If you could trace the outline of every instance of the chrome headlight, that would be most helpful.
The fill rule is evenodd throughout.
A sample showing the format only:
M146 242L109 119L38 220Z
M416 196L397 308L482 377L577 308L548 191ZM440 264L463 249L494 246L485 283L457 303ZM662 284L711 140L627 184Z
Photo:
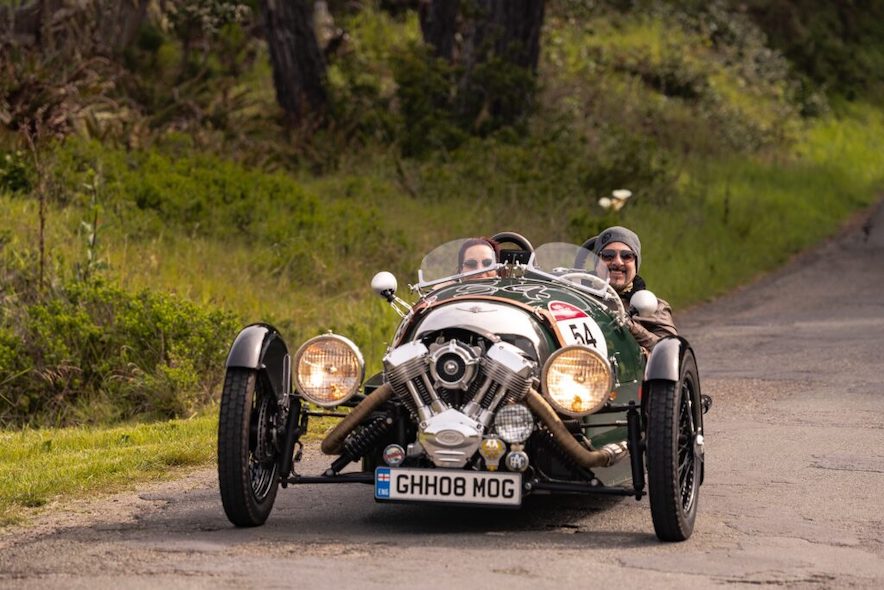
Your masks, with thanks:
M596 412L606 403L613 386L613 375L609 362L595 349L582 345L571 345L558 350L550 356L543 369L543 393L557 411L570 416L583 416Z
M358 390L364 376L364 363L362 355L357 346L350 340L342 336L331 334L327 334L312 338L303 344L297 351L294 361L296 387L303 397L315 404L325 407L332 407L343 403L352 397Z

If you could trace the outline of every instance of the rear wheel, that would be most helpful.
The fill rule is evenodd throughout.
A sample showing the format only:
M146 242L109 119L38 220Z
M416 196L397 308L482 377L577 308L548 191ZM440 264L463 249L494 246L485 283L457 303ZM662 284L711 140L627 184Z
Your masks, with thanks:
M658 538L664 541L684 541L692 534L697 512L698 499L703 467L702 407L695 359L689 351L683 360L679 382L657 380L650 382L648 388L647 453L649 496L654 527Z
M244 527L261 525L265 522L273 506L278 488L278 450L276 436L278 417L278 407L276 399L269 387L264 384L254 369L228 368L225 379L221 402L218 435L218 476L223 507L228 518L233 524Z

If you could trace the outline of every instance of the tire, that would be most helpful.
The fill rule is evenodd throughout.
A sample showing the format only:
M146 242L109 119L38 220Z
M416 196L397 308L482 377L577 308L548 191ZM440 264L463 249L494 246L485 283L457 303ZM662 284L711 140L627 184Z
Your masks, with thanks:
M234 525L242 527L258 526L264 523L271 512L279 486L278 467L278 452L275 442L275 431L278 409L275 396L259 377L256 370L240 368L227 368L221 401L218 434L218 469L219 485L223 507L228 518Z
M696 361L689 350L683 359L679 382L659 380L650 381L647 391L648 398L647 437L646 443L649 495L653 524L658 538L664 542L684 541L691 536L696 518L699 496L699 488L703 475L702 410Z

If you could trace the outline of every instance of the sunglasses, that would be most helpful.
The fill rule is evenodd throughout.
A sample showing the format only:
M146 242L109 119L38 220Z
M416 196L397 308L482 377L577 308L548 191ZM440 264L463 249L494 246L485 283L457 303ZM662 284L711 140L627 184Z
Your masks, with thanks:
M487 268L491 267L494 263L494 260L491 258L486 258L480 261L475 259L465 259L463 262L463 267L470 270L473 270L478 268L481 261L482 267Z
M606 262L612 262L618 255L623 262L630 262L636 260L636 254L630 250L623 250L605 249L600 252L599 255L602 260Z

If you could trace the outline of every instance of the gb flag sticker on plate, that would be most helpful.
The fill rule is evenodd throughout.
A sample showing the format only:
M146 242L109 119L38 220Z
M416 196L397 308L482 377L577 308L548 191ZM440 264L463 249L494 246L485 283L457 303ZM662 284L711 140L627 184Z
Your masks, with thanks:
M582 344L594 347L603 357L607 358L607 345L603 334L597 323L584 311L569 303L561 301L553 301L548 304L549 311L555 319L560 333L566 345Z

